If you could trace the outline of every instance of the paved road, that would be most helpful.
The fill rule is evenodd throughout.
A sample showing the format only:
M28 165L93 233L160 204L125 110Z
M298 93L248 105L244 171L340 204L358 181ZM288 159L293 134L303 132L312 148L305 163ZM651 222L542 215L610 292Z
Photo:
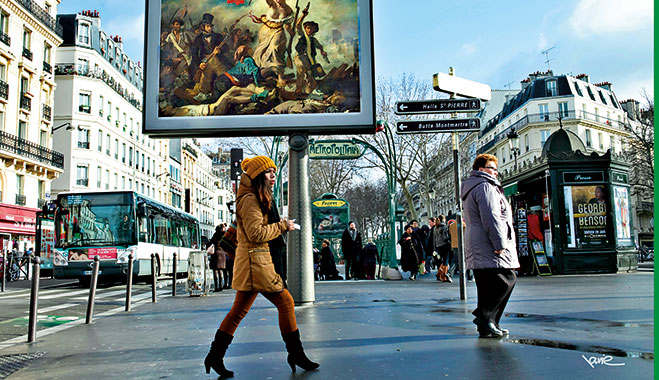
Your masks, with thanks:
M653 379L653 275L650 271L626 274L537 277L520 278L501 324L512 331L510 337L502 340L478 339L470 312L475 306L475 286L470 282L467 302L458 300L458 284L439 284L429 275L417 281L349 281L316 283L316 305L295 309L307 354L321 363L320 370L291 376L278 330L276 309L260 296L237 332L226 358L227 366L236 372L236 379L436 379L441 378L470 379L594 379ZM202 362L213 334L233 302L233 290L204 297L164 297L155 304L146 302L129 313L122 312L98 318L90 325L81 324L48 335L45 329L34 344L18 343L0 350L0 358L15 354L41 354L7 379L162 379L215 378L204 373Z

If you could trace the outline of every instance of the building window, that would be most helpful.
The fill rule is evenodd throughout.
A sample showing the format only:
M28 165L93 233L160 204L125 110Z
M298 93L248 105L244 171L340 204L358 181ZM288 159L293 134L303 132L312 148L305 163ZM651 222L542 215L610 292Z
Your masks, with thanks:
M97 178L96 185L98 189L101 189L102 185L102 169L99 165L97 168L97 172L96 176Z
M549 115L548 108L548 104L539 104L539 111L541 119L541 121L549 121Z
M129 160L129 166L132 167L133 163L133 148L131 147L129 147L129 155L128 153Z
M76 185L80 186L84 186L87 187L88 185L88 166L84 165L77 165L76 176Z
M107 170L105 172L105 189L109 189L110 185L110 172L111 171Z
M79 111L85 113L90 113L90 94L88 93L79 93Z
M108 133L106 136L106 155L110 156L111 154L111 137Z
M129 178L128 183L129 188L127 189L132 190L133 188L133 184L132 179Z
M98 132L98 151L101 152L102 152L103 140L103 132L104 131L100 130Z
M595 120L596 122L600 122L599 111L599 110L596 106L595 111Z
M126 145L124 142L122 145L122 163L126 163Z
M587 117L587 108L586 104L582 104L582 119L586 119Z
M563 118L567 118L568 116L568 103L566 102L560 102L559 104L558 102L559 110L559 115Z
M600 99L602 102L602 103L606 105L607 104L606 100L602 91L600 91L602 90L598 91Z
M89 45L89 25L84 23L80 23L78 26L78 42L82 44Z
M21 120L19 120L18 125L18 131L17 136L22 139L27 139L27 124L25 121Z
M548 138L550 134L550 130L542 130L540 131L541 137L541 147L543 147Z
M614 137L613 135L609 135L609 150L610 148L611 152L615 152L615 148Z
M121 178L121 189L124 190L126 189L126 178L127 177L123 176Z
M586 140L586 147L591 148L592 146L592 140L591 133L589 129L587 129L585 130Z
M604 140L603 135L600 131L598 134L598 138L599 146L600 150L603 150L604 146L603 141Z
M77 65L77 71L79 75L88 75L89 71L89 63L88 59L78 58Z
M557 96L557 81L553 79L551 80L546 81L546 96L548 97L552 97Z
M30 51L31 49L31 37L32 32L30 30L26 29L24 29L23 36L23 49L26 50Z
M591 89L590 86L586 86L587 90L588 93L590 98L592 98L590 99L594 101L596 100L594 94Z
M527 134L526 133L524 137L525 145L525 151L528 152L530 147L529 146L529 135Z
M1 12L0 13L0 32L4 34L3 35L8 37L9 18L9 14L3 11ZM1 39L9 46L9 42L5 42L5 38Z
M114 173L114 190L117 190L118 188L118 174L116 173Z
M112 104L109 100L108 102L107 121L111 121L111 116Z
M51 63L51 52L52 48L49 44L45 43L44 45L43 62L49 64Z
M89 149L90 147L90 134L88 129L79 129L78 132L78 138L77 147L81 149Z
M100 95L99 100L99 116L102 117L103 117L104 108L105 104L104 103L104 99L103 95Z
M115 139L115 145L114 158L118 160L119 156L119 143L118 139Z
M20 196L24 196L24 176L19 174L17 174L16 177L16 185L17 195ZM23 206L24 204L26 202L23 202Z
M0 111L0 131L4 131L5 117L5 113L2 111Z
M41 130L40 135L39 142L41 146L46 147L48 146L48 137L49 133L45 130ZM1 126L0 124L0 128L1 130ZM0 115L1 117L1 112Z

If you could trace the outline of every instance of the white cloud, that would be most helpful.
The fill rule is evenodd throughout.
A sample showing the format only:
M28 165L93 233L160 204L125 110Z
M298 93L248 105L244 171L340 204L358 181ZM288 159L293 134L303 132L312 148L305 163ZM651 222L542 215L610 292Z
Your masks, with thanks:
M629 0L625 1L615 0L579 0L572 15L570 16L569 21L570 28L580 37L584 37L590 34L615 33L637 30L650 26L651 28L653 21L653 0Z
M547 41L546 37L544 33L540 33L538 40L538 50L541 51L546 49L547 45Z
M477 52L477 50L474 44L470 43L464 43L460 48L458 52L458 55L462 57L467 57L471 56Z

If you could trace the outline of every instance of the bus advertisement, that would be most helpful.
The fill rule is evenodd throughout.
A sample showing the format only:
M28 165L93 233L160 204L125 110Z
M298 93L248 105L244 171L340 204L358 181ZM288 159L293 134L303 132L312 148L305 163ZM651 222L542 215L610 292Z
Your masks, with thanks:
M187 273L188 257L191 250L199 248L199 223L196 218L180 210L153 200L131 191L112 191L108 192L68 193L58 194L54 219L55 246L53 252L53 263L54 277L60 279L78 279L84 285L90 281L92 270L92 263L95 256L100 259L99 276L125 278L128 270L129 255L133 254L134 260L133 275L137 277L151 275L151 254L155 254L156 262L156 275L172 274L174 253L177 253L177 273Z

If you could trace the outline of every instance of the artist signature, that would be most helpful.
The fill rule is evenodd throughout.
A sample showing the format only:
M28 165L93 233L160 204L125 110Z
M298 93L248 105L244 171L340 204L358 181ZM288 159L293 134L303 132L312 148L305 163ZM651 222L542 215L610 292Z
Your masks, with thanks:
M584 360L592 367L590 368L595 368L595 365L618 366L623 366L626 364L624 363L611 363L611 360L613 360L613 357L609 355L603 355L602 357L598 357L592 356L588 358L583 355L581 355Z

